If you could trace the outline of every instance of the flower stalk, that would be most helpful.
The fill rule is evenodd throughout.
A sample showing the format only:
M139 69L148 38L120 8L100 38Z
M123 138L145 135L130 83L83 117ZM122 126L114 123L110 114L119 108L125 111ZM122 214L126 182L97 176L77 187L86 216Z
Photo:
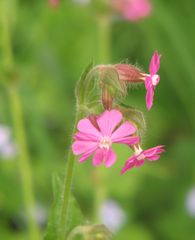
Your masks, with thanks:
M75 161L75 157L73 153L72 154L71 146L73 142L73 137L72 139L69 150L68 155L66 168L66 172L64 182L64 187L62 197L62 208L60 220L60 227L59 240L64 240L67 233L66 232L66 227L68 223L69 217L69 207L71 195L71 191L73 178L74 169ZM76 114L74 127L73 128L73 132L72 137L75 132L76 130L76 125L78 121L81 117L81 113L78 111Z

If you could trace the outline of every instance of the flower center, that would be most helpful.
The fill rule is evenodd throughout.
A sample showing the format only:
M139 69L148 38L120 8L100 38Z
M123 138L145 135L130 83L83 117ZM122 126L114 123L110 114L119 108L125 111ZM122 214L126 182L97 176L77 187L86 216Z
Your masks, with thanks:
M99 146L101 148L109 149L112 144L111 138L107 136L103 136L105 137L102 137L100 141Z
M159 75L156 74L152 76L152 83L155 87L158 83L159 81Z
M137 147L134 148L134 149L136 157L138 161L146 158L145 157L145 156L141 147L139 146Z
M137 160L139 161L140 160L145 159L145 156L142 152L141 154L137 156Z

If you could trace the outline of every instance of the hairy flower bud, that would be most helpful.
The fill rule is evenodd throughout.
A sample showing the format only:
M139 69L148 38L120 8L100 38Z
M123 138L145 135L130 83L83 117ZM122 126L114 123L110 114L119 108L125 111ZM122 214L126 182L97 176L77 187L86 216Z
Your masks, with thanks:
M108 89L107 88L103 88L102 91L102 102L104 109L109 110L112 108L113 98L109 93Z
M92 124L96 129L100 131L99 124L98 126L97 120L97 116L95 114L91 114L91 116L90 114L88 118Z
M144 76L140 69L139 69L136 67L132 65L126 64L116 64L115 67L116 71L117 70L119 77L120 80L129 82L133 83L137 83L145 81L144 80Z

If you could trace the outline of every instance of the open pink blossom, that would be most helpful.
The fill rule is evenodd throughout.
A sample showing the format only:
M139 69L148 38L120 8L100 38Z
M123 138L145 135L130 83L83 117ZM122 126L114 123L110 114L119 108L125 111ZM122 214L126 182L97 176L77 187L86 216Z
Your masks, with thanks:
M133 135L137 129L133 125L128 122L121 123L123 117L121 113L117 110L113 110L109 111L107 110L96 118L96 124L93 124L88 118L82 119L78 122L77 129L80 131L74 135L75 141L72 146L72 150L75 155L80 155L79 161L82 162L86 161L94 153L93 160L93 165L97 166L104 162L105 166L108 167L112 166L116 160L116 155L112 149L112 143L120 143L130 145L135 144L139 142L139 138Z
M117 11L118 10L122 14L124 18L128 20L133 22L138 21L143 18L148 17L146 16L150 15L152 8L152 4L151 6L150 0L114 0L113 4Z
M164 152L164 146L162 145L160 145L146 150L142 150L140 146L134 148L135 150L135 154L127 160L121 172L121 174L123 174L127 171L133 168L134 167L141 167L144 163L146 158L149 161L155 161L159 159L160 158L160 154Z
M146 103L148 110L150 110L153 104L153 100L155 88L159 82L160 81L160 77L157 73L160 67L160 56L156 50L153 55L150 63L149 70L150 74L145 75L145 86L147 91L146 96Z

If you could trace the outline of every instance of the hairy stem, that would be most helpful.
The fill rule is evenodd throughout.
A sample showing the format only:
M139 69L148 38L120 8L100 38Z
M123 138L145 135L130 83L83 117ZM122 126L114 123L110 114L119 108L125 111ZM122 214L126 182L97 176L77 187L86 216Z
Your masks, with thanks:
M73 136L72 138L71 145L70 145L67 162L66 168L66 172L64 182L63 197L62 202L62 209L60 223L60 234L59 239L61 240L65 240L66 234L67 234L66 230L69 218L69 207L71 195L71 191L73 178L74 169L75 161L75 157L73 153L72 154L71 146L73 142ZM76 130L76 125L78 121L80 118L80 114L78 113L76 114L75 123L73 128L73 132L72 137L75 132Z

